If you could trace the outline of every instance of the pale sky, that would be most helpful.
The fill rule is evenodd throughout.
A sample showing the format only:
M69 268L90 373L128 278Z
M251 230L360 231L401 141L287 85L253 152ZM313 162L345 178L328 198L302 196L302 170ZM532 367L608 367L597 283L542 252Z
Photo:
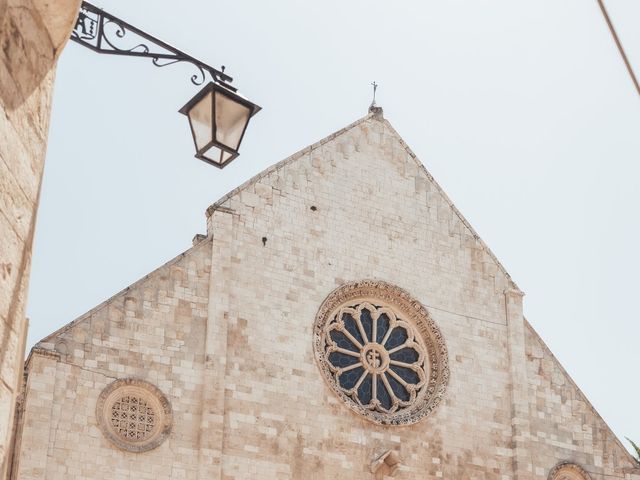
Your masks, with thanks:
M615 433L640 440L639 387L638 377L640 326L638 309L640 262L640 100L624 67L595 0L340 1L262 0L244 1L94 0L95 4L214 66L225 65L239 90L264 108L249 127L238 159L221 171L196 160L186 118L176 112L198 89L189 83L190 66L155 67L143 59L102 56L69 42L58 67L44 181L36 235L28 312L31 324L28 347L190 247L193 234L205 232L205 207L256 173L366 114L374 79L379 85L378 102L387 117L525 292L524 309L528 319ZM605 0L635 70L640 74L640 3L636 0Z

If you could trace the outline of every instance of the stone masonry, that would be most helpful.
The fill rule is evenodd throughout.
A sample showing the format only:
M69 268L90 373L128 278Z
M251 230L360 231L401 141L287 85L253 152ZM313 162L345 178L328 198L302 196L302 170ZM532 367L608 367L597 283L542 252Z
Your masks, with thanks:
M197 237L194 247L37 344L27 360L24 409L19 417L12 479L194 479L368 479L379 478L487 480L567 478L640 480L637 465L522 316L523 294L483 242L378 110L263 172L207 209L207 235ZM421 303L440 330L447 346L450 376L442 402L427 417L409 426L376 425L345 406L326 384L314 359L313 322L322 302L338 286L365 279L382 281L402 288ZM129 378L155 385L170 402L172 429L158 447L141 453L120 448L103 434L98 403L104 389L115 381ZM118 426L119 403L111 413Z
M27 327L25 312L33 236L46 147L52 88L56 61L69 35L79 8L80 0L0 0L0 414L0 478L5 478L8 448L11 442L15 404L21 380Z

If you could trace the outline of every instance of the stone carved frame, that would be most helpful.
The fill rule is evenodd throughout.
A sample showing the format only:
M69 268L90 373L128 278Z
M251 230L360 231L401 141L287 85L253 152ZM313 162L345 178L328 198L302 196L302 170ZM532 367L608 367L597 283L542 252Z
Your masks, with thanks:
M444 337L424 306L403 289L383 281L363 280L346 284L333 291L323 302L315 318L313 337L314 356L324 379L330 389L354 411L375 424L400 426L414 424L432 412L443 399L449 378L448 355ZM427 382L415 399L406 409L393 413L385 413L365 408L353 400L336 384L332 371L336 369L330 365L325 352L325 333L327 325L341 308L360 302L382 305L398 312L408 322L412 325L427 353L428 375Z
M117 380L108 385L99 395L96 405L96 420L105 437L120 449L137 453L147 451L158 447L167 437L171 431L173 420L171 405L166 397L157 387L143 380L127 378ZM135 398L145 402L145 408L153 410L153 428L141 440L132 440L121 435L112 423L113 406L116 402L121 401L123 397Z
M576 463L565 461L561 462L551 469L548 476L548 480L591 480L589 473Z

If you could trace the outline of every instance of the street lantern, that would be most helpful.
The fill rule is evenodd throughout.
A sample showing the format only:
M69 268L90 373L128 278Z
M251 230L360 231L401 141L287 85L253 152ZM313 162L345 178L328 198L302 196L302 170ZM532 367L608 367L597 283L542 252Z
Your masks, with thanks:
M188 116L196 149L196 157L219 168L223 168L239 155L239 147L251 117L261 109L238 93L236 88L229 84L234 80L224 72L225 66L219 70L187 54L84 0L70 39L98 53L151 59L153 64L158 67L182 63L188 63L196 67L197 71L191 78L192 83L199 86L204 84L207 72L212 80L185 105L179 112Z
M236 158L239 154L238 150L251 117L262 108L251 102L224 84L210 82L183 107L178 111L188 117L196 150L195 157L221 169Z

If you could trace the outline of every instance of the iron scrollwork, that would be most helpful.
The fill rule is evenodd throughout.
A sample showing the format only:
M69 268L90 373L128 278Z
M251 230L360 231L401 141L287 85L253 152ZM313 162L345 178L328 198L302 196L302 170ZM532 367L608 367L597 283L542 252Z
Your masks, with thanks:
M155 66L162 67L182 62L189 63L196 67L197 73L191 76L191 82L195 85L202 85L205 81L207 72L215 82L224 84L228 88L235 92L235 87L228 85L234 79L224 73L224 66L219 70L206 64L187 54L93 5L83 0L74 29L71 35L71 40L99 53L127 56L150 58Z

